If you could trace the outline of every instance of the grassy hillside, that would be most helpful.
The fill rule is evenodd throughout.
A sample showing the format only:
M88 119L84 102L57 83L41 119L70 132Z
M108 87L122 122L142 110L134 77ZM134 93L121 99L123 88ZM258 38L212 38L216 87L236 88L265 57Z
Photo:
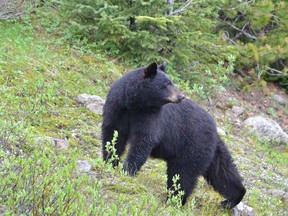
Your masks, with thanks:
M49 33L43 27L42 18L36 16L20 20L0 21L0 163L0 214L13 215L25 214L30 215L50 214L59 215L231 215L230 211L221 209L219 204L222 198L201 178L194 193L191 197L186 206L180 208L165 203L165 192L166 184L165 165L162 161L150 159L136 178L131 178L122 173L120 168L115 170L102 162L101 155L100 133L101 117L78 105L73 99L77 96L84 93L100 95L104 99L111 83L127 70L117 62L108 58L94 46L88 47L76 42L72 45L65 42L61 36ZM288 162L287 151L273 150L267 145L262 145L253 138L253 146L246 141L247 131L234 131L233 126L228 123L229 119L221 118L218 122L231 133L225 139L243 176L248 191L243 201L254 209L258 215L284 215L288 210L287 203L267 193L268 189L288 189L284 180L288 178L287 166ZM66 139L69 143L69 149L57 149L46 137L52 137ZM77 171L76 160L88 160L92 165L92 170L88 173L81 173Z

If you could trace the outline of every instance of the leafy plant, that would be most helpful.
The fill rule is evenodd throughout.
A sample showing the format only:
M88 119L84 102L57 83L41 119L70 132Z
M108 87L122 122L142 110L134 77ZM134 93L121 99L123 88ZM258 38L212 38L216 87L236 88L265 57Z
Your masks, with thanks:
M28 214L26 215L55 214L67 215L72 214L80 214L86 208L86 204L90 202L87 197L91 198L94 202L93 206L98 202L101 196L99 196L101 185L93 183L88 175L77 173L76 160L76 153L71 151L69 156L61 153L57 155L52 152L48 147L43 149L35 149L30 156L24 155L16 157L12 155L5 158L0 168L1 178L0 190L1 188L0 201L1 205L4 207L6 215L13 215ZM96 207L89 209L92 212L96 213ZM6 154L1 150L2 157ZM90 186L86 187L88 183Z
M111 142L108 141L105 146L106 150L107 151L109 156L108 155L109 161L106 162L111 163L113 164L115 161L119 161L119 157L116 152L116 148L115 147L118 136L118 131L115 130L113 134L113 138Z
M172 179L173 184L171 188L169 188L167 192L168 196L167 203L171 205L176 206L178 208L180 208L182 205L182 200L184 195L184 191L182 189L181 191L181 187L180 183L178 183L180 179L180 176L178 175L174 175Z

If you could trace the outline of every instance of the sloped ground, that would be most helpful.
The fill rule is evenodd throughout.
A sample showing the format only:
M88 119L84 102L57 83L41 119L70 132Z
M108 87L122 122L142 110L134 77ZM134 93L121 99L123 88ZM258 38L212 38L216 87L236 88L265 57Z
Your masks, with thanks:
M162 161L150 159L136 178L127 177L118 169L114 170L102 162L101 157L100 133L101 115L94 114L74 101L75 96L85 93L105 97L111 83L127 70L98 52L95 47L85 47L84 52L80 42L72 48L58 38L45 32L40 26L28 19L21 21L12 21L0 23L0 127L0 173L2 181L0 183L0 213L16 215L23 214L34 215L44 213L58 215L105 215L231 215L230 211L221 209L219 204L222 198L201 179L187 205L180 208L165 204L165 190L166 184L165 165ZM244 199L244 203L254 208L257 215L284 215L288 213L287 201L269 194L269 190L288 190L288 157L287 146L272 146L268 143L261 143L245 129L242 122L247 116L259 113L266 115L270 115L282 124L283 129L287 131L287 110L269 104L271 100L267 98L262 102L263 95L242 94L231 89L212 101L219 101L210 111L215 117L217 124L226 131L227 136L223 137L229 147L242 174L247 188L247 194ZM69 144L68 150L56 149L45 137L65 138ZM76 164L76 160L88 160L92 165L92 170L87 173L78 173ZM245 107L245 113L236 118L229 108L234 105ZM277 115L273 117L273 111L267 111L271 106ZM205 106L205 101L198 102Z
M248 190L244 202L253 207L257 214L262 215L283 215L287 214L288 202L271 195L272 191L278 190L287 191L288 183L288 159L287 144L280 145L276 145L272 143L259 142L255 134L251 134L243 122L248 118L254 116L262 116L266 118L272 119L280 124L283 130L287 132L288 106L281 105L272 98L276 94L281 95L287 102L287 95L282 91L276 87L268 83L268 88L269 94L262 91L257 90L247 93L240 92L230 87L225 93L218 96L215 100L218 103L211 110L219 126L226 130L227 135L223 138L228 144L237 164L241 169L245 184ZM243 113L239 116L232 111L235 106L243 108ZM275 209L270 209L273 205Z

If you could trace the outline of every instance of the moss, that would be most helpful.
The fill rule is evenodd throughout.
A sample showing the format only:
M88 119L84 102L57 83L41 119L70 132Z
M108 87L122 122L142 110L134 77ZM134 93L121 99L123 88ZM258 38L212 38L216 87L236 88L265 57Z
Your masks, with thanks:
M130 194L136 194L138 195L143 194L147 192L146 188L141 185L136 184L132 184L128 182L123 182L120 184L110 184L107 189L108 189L115 192L119 193Z

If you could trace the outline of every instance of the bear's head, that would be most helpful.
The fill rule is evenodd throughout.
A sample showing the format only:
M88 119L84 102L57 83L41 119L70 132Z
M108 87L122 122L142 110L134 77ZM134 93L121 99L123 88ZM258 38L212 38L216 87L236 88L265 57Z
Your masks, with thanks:
M184 94L176 88L172 81L165 72L166 70L166 62L164 62L160 65L158 67L156 63L151 64L147 67L134 70L138 75L138 79L133 81L134 83L129 82L128 86L126 86L126 97L127 101L131 108L135 108L160 107L168 103L180 103L184 98Z

